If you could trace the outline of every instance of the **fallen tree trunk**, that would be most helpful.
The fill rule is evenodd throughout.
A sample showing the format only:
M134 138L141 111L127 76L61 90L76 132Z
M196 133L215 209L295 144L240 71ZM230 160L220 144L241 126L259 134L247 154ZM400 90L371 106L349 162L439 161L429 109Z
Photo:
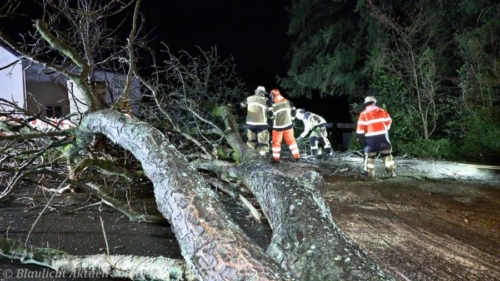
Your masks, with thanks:
M322 184L322 177L314 172L309 172L298 178L291 178L280 172L252 150L248 149L237 132L236 123L228 110L223 108L219 112L228 126L226 140L236 151L241 163L233 166L212 164L213 168L222 167L221 172L238 176L255 195L273 230L273 239L266 253L247 237L237 225L232 222L214 193L197 170L187 163L183 157L158 130L147 124L110 110L94 112L86 115L76 133L83 136L100 133L129 151L140 161L146 174L154 184L155 196L160 211L171 224L187 264L201 280L292 280L296 278L302 280L385 280L391 279L370 259L344 236L335 224L328 207L316 188Z
M226 212L215 194L204 180L200 173L186 162L181 154L168 141L159 130L134 118L128 118L109 109L86 114L77 130L77 136L82 136L100 133L105 135L114 142L133 153L136 158L140 161L145 172L154 185L155 196L158 208L163 215L171 224L180 246L182 254L187 263L202 280L292 280L289 274L282 269L234 223Z
M290 178L275 168L252 150L247 147L238 133L236 120L227 107L220 107L214 112L225 120L227 134L226 139L240 157L242 163L232 168L231 172L242 179L245 184L253 193L256 197L273 230L273 237L267 253L283 268L289 271L301 280L392 280L380 268L343 234L334 221L329 208L318 190L323 181L320 175L314 172L309 172L298 178ZM230 169L227 165L222 165L219 172L228 173Z

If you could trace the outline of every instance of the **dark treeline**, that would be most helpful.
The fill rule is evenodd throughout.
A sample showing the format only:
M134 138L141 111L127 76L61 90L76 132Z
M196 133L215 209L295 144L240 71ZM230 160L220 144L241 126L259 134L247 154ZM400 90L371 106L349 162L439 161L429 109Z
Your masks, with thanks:
M279 79L281 85L292 96L348 96L354 117L359 112L361 97L374 94L382 106L388 109L394 120L391 136L397 153L413 156L479 162L494 162L500 154L500 113L498 108L500 101L500 48L499 44L500 24L500 5L497 1L481 0L440 1L430 0L413 1L397 0L320 1L302 0L293 0L290 10L290 22L288 31L294 38L288 57L289 61L288 75Z

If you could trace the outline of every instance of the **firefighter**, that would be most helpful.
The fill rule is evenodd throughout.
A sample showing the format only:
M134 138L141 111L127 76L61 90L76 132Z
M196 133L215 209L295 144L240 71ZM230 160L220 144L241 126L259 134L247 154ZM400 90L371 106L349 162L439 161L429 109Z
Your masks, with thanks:
M365 166L364 168L369 177L375 177L375 159L378 154L381 156L387 172L391 177L395 177L395 166L392 154L392 146L389 139L388 133L391 126L392 120L387 111L377 106L375 97L371 96L367 96L364 101L363 108L365 109L360 113L357 125L357 141L359 144L363 138L364 140Z
M264 86L258 86L253 95L246 98L240 105L242 107L247 109L246 123L247 135L247 145L253 149L257 149L259 154L264 155L269 152L269 136L267 115L268 103L267 93Z
M281 146L283 138L291 151L295 161L299 161L300 157L299 149L294 136L293 123L293 117L295 109L289 101L283 97L278 89L273 89L270 93L270 98L273 102L271 107L268 110L268 115L270 119L273 119L272 138L272 161L276 163L280 163L281 153Z
M297 111L296 118L300 120L304 123L304 130L301 134L296 140L299 141L305 137L311 132L309 139L311 154L314 158L318 156L318 144L322 145L326 155L330 157L334 155L333 150L329 141L326 127L332 124L326 122L324 118L316 114L309 112L307 112L303 109L298 109Z

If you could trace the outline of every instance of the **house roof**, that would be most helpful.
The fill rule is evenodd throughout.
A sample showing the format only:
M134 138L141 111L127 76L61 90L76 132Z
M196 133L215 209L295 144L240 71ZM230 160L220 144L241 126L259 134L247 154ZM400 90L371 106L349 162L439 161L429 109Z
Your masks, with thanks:
M0 47L1 47L6 50L13 55L19 58L20 56L20 54L19 54L13 49L4 42L1 39L0 41Z

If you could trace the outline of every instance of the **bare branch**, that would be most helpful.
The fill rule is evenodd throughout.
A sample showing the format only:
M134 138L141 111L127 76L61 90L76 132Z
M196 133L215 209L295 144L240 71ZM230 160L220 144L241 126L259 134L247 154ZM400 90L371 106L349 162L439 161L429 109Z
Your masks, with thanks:
M0 18L4 18L9 17L15 14L17 9L18 9L20 4L21 4L20 1L16 0L7 0L7 2L2 6L0 6Z

